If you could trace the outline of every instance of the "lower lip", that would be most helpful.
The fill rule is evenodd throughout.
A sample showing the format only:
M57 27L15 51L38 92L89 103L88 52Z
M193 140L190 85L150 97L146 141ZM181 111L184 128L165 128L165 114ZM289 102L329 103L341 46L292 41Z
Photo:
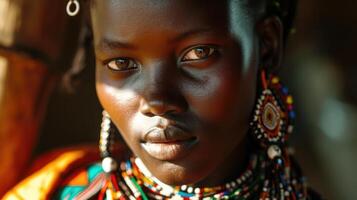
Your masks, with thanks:
M185 156L189 153L192 148L198 142L195 140L190 140L188 141L183 141L168 143L153 143L145 142L147 143L142 143L142 146L147 153L151 156L159 160L168 161L176 160L181 158Z

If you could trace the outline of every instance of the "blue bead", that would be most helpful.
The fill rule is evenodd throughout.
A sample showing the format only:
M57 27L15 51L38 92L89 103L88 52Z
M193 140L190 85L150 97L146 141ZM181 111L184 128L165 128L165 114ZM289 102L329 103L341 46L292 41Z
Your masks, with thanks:
M294 111L292 111L289 113L289 117L293 119L295 119L296 115Z
M287 87L283 87L282 91L286 96L288 93L289 92Z
M195 195L193 194L188 193L180 191L179 191L178 194L183 197L192 197Z
M131 163L129 162L131 161L127 161L126 163L126 167L127 169L131 169L132 167Z
M277 159L277 163L280 165L284 164L283 163L282 159Z

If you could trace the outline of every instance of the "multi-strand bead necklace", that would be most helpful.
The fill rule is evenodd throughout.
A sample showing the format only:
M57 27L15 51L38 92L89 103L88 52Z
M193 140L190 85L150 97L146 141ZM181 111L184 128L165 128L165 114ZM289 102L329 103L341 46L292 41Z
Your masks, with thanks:
M260 177L254 177L253 174L257 168L258 161L256 155L251 160L247 169L240 177L233 181L224 185L215 187L201 187L203 188L188 186L190 185L176 186L172 187L163 183L151 174L147 169L139 158L122 163L121 168L123 177L127 177L126 185L139 186L143 189L136 189L136 198L146 196L151 199L231 199L236 196L250 196L252 191L256 191L259 190L256 183L260 181L254 179L258 178ZM145 193L141 193L142 190Z
M194 187L189 185L177 186L170 186L163 183L152 175L147 169L139 158L133 158L121 163L119 172L112 173L99 195L99 199L104 199L104 196L107 200L116 199L124 200L126 199L135 200L140 199L144 200L149 199L180 199L184 200L197 199L237 199L241 200L256 199L273 199L278 196L282 199L292 200L297 199L306 199L306 192L303 178L297 172L293 172L291 166L285 164L287 167L281 172L289 174L289 179L285 178L286 174L277 174L271 171L271 164L267 162L267 155L261 153L256 155L252 156L246 170L235 180L217 187Z

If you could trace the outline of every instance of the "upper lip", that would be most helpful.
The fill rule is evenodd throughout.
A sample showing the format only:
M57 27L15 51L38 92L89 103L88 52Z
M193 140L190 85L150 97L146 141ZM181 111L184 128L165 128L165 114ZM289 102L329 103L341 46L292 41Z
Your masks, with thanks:
M145 142L156 143L170 143L181 142L190 140L194 140L197 138L188 131L187 130L187 129L183 127L176 124L174 125L171 124L166 127L163 127L155 126L149 129L145 133L143 139Z

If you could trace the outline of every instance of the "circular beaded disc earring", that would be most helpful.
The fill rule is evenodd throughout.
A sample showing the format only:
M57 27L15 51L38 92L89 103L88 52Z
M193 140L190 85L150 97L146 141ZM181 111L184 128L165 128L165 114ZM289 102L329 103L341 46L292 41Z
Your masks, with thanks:
M257 99L257 103L254 112L253 119L251 123L251 131L254 137L260 146L267 150L269 157L280 154L279 151L279 147L284 147L289 135L292 133L293 129L292 121L293 122L295 118L295 114L292 103L293 103L292 96L288 94L288 89L281 84L279 79L276 75L271 75L269 79L267 79L265 71L261 71L261 80L263 89L261 96Z

